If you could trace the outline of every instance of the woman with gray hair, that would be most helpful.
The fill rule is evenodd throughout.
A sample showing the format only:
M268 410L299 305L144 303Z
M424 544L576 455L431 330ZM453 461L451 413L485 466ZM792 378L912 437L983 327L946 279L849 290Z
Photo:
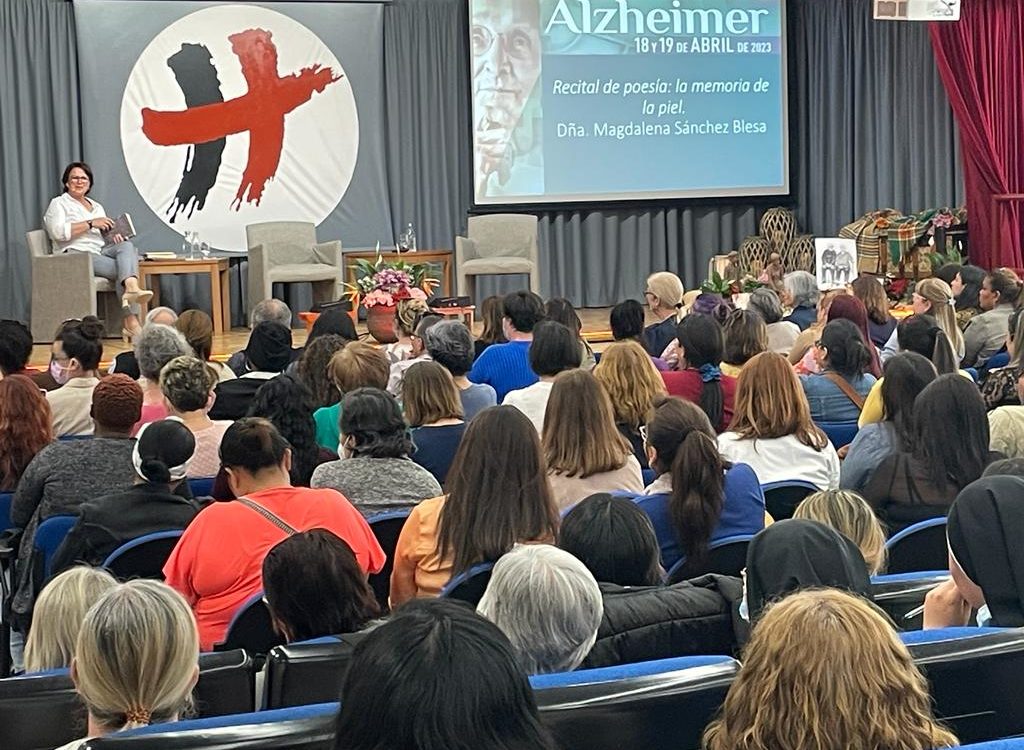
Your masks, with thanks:
M426 331L424 338L426 348L431 358L450 372L457 388L462 405L464 421L469 422L479 411L497 404L496 393L492 385L472 383L468 380L467 373L471 370L474 359L474 344L471 333L464 323L457 320L445 320L434 325Z
M768 340L768 350L784 355L788 355L800 332L800 327L795 323L788 320L783 320L783 308L778 294L772 289L768 287L761 287L751 292L747 305L747 309L756 313L764 320L767 326Z
M790 315L783 319L797 325L802 332L817 321L817 311L816 307L820 296L815 276L806 271L794 271L787 274L783 280L784 288L781 298L782 303L791 310Z
M159 383L160 374L164 366L172 360L181 356L194 356L194 352L182 334L174 328L168 325L149 323L143 327L134 339L134 349L141 377L137 380L143 391L144 397L141 417L132 430L133 437L143 424L163 419L169 415Z
M584 660L596 640L603 613L602 595L596 580L584 564L564 550L546 544L520 544L502 556L495 565L489 584L476 610L499 627L511 641L520 665L528 675L572 671Z

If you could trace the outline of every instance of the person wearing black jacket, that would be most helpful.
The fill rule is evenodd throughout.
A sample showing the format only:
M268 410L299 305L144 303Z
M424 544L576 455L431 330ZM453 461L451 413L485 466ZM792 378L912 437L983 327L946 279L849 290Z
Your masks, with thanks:
M102 496L81 504L77 521L55 554L51 567L53 576L78 563L100 566L110 554L126 542L150 533L186 528L201 508L198 502L173 494L185 477L188 464L194 452L195 442L191 432L178 418L168 419L144 425L138 434L132 453L132 463L137 476L134 485L127 490Z

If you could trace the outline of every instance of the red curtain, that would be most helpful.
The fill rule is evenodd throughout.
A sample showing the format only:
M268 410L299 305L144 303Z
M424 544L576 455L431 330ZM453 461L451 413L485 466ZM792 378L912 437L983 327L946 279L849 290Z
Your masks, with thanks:
M970 232L970 254L974 262L987 268L999 266L1023 267L1021 218L1024 214L1024 202L1002 201L993 210L993 196L1024 193L1024 22L1024 0L970 0L962 4L962 19L956 23L932 23L930 30L935 59L952 107L961 135L965 187L967 195Z

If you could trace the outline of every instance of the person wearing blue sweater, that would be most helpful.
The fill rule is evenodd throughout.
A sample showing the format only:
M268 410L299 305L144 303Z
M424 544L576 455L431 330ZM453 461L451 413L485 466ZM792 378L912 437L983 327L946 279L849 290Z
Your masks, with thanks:
M495 389L497 402L501 403L508 392L526 387L538 381L538 377L531 367L528 354L535 325L545 317L543 302L539 296L526 290L508 294L503 300L503 331L508 343L493 344L483 351L468 375L470 382L488 384Z

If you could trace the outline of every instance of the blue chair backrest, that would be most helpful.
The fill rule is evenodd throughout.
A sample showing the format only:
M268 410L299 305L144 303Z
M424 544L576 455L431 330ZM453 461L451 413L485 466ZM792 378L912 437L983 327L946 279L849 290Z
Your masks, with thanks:
M837 450L842 447L852 443L859 429L858 423L855 420L850 422L822 422L816 423L818 427L824 431L833 445Z
M83 736L86 717L84 708L76 692L68 669L55 669L14 678L0 680L0 747L16 750L23 748L54 748ZM241 650L215 654L199 654L200 675L195 692L195 705L200 717L235 714L254 710L255 666L251 657Z
M272 648L283 643L284 639L274 631L270 613L263 599L263 592L260 591L249 598L235 613L228 627L224 641L214 647L214 651L224 651L238 649L243 649L252 654L265 654Z
M978 742L1024 734L1024 709L1016 688L1024 671L1024 630L993 628L950 628L942 630L913 632L901 634L917 665L928 679L937 717L946 723L963 743Z
M188 482L191 493L194 498L208 497L212 495L212 491L215 480L215 477L210 477L206 478L188 478Z
M67 442L83 440L89 440L93 439L93 435L64 435L59 437L58 440L63 442Z
M389 605L390 579L393 569L394 556L398 538L411 510L405 509L375 514L366 519L369 525L386 556L385 564L381 571L370 575L368 580L383 611L387 611Z
M648 468L641 471L643 484L646 487L652 483L656 478L656 473L654 469Z
M162 568L184 531L180 529L155 532L138 537L123 544L109 555L102 565L116 577L123 580L135 577L163 580Z
M14 527L10 515L13 497L13 493L0 493L0 532Z
M475 565L463 572L452 577L442 589L439 596L446 598L451 598L477 605L488 585L495 562L483 562Z
M38 525L33 542L36 549L41 553L43 562L43 574L44 580L50 576L50 564L54 555L77 520L77 516L69 515L51 516Z
M329 703L164 724L158 724L120 732L86 742L82 747L86 750L148 750L165 750L169 748L202 748L206 750L232 750L242 747L253 750L333 750L335 726L339 703Z
M819 490L817 486L811 482L800 480L783 480L760 485L764 496L766 509L775 521L790 519L796 508L805 497Z
M937 517L918 522L894 535L886 543L888 558L888 570L893 573L898 573L948 569L948 548L946 538L946 517Z
M928 592L938 585L949 579L950 575L947 570L938 570L873 576L871 580L873 601L889 615L898 628L909 631L920 630L923 626L923 612L908 619L906 615L922 606Z
M733 576L739 576L746 564L747 549L754 535L733 535L712 542L704 559L700 561L692 561L685 557L676 562L667 573L667 582L671 584L690 579L709 573Z
M1006 739L967 745L962 745L960 750L1024 750L1024 738L1010 738Z
M730 657L686 657L563 674L536 676L531 678L542 721L552 732L561 750L620 750L624 748L648 750L697 750L705 727L720 707L740 665Z

